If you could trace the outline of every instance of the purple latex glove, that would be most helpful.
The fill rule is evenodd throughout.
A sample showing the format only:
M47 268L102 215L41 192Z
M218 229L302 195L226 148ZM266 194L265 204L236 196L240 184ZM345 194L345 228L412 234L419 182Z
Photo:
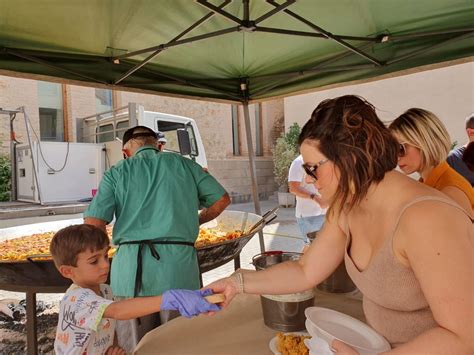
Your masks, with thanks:
M182 316L190 318L201 313L206 313L212 311L219 311L220 307L215 304L212 304L206 301L203 297L213 294L211 289L201 290L174 289L174 290L165 291L162 296L161 310L178 310Z

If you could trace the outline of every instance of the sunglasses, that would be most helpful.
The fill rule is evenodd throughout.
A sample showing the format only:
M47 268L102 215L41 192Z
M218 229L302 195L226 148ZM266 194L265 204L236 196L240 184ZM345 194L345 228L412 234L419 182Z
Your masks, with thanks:
M399 144L398 157L404 157L407 153L406 147L406 143L401 143Z
M314 165L303 164L302 166L306 174L313 178L313 179L318 180L317 174L317 170L320 166L329 161L329 159L324 159Z

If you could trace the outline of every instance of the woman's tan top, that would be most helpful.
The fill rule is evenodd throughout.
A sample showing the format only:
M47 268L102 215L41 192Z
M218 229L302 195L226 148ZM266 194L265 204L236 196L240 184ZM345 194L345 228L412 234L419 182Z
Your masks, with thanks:
M345 257L345 264L349 275L363 295L363 308L368 324L387 339L393 347L409 341L424 332L437 326L428 303L424 295L420 285L412 269L403 265L397 260L392 248L394 234L398 226L399 220L407 208L418 202L429 200L433 200L448 204L466 213L462 208L452 201L434 196L423 196L412 201L403 207L391 232L383 243L381 248L372 258L366 269L361 272L354 263L349 254L351 243L351 234L347 233Z

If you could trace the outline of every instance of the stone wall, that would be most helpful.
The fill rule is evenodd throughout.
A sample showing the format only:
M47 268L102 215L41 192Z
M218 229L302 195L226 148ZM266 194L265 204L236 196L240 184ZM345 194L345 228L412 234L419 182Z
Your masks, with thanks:
M252 190L249 160L244 158L230 158L225 160L208 160L209 171L223 186L229 194L233 203L240 203L252 201ZM256 157L256 166L258 189L260 199L265 200L277 190L277 187L274 180L273 169L273 162L271 157Z
M18 108L24 106L30 120L33 128L39 136L40 133L39 128L38 93L38 89L36 81L32 80L4 77L0 77L0 108L7 110L13 110ZM10 119L8 115L1 114L0 117L0 154L10 154L10 130L9 125ZM27 143L26 127L23 114L19 113L14 121L14 128L17 140L23 143Z

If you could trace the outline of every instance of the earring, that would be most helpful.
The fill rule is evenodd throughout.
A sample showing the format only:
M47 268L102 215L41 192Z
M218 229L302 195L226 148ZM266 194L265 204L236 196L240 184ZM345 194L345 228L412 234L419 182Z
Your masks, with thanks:
M349 190L352 195L354 195L356 191L354 190L356 190L354 181L351 179L349 182Z

